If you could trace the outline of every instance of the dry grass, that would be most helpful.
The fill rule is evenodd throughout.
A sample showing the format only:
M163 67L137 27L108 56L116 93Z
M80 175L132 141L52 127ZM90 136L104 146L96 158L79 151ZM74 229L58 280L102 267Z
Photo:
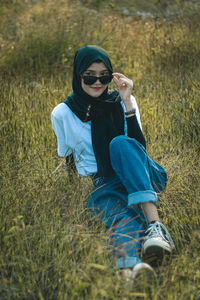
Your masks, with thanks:
M105 17L102 10L96 11L90 8L66 1L8 1L6 5L1 4L0 38L1 44L0 63L1 89L0 137L1 141L0 192L1 197L0 270L0 299L166 299L194 299L200 292L199 252L200 231L199 226L200 204L199 174L200 160L199 128L200 112L199 59L200 47L200 17L197 12L194 19L188 16L172 18L167 20L150 18L146 19L124 18L107 11ZM129 286L117 277L105 242L108 238L103 225L91 219L87 207L87 199L92 189L90 180L81 178L67 169L64 162L57 157L56 142L50 123L50 113L54 106L65 98L71 90L71 83L72 60L75 50L85 44L98 44L106 48L112 58L114 70L123 72L134 79L134 93L140 108L144 133L147 139L149 154L166 168L169 178L168 186L160 201L160 213L171 232L176 245L175 253L157 269L158 280L152 285L135 281Z

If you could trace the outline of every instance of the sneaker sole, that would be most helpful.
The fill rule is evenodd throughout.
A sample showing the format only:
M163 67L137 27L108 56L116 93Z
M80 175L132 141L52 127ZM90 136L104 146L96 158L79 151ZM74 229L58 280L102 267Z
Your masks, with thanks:
M154 279L156 278L156 274L154 270L153 270L151 266L145 263L141 263L139 268L138 270L137 266L133 269L132 274L132 278L134 279L138 278L136 279L143 277L147 277L149 281L150 280Z
M162 242L160 239L154 238L152 238L150 239L145 242L144 243L142 249L143 253L145 253L145 254L150 251L148 250L151 249L153 246L153 248L163 250L168 252L171 253L172 249L170 245L166 242L162 240Z
M172 249L168 243L161 242L161 241L155 238L155 239L152 238L151 240L147 240L143 245L142 250L142 259L152 265L155 265L157 262L159 265L165 255L167 254L168 255L171 253Z
M120 279L120 278L126 281L127 284L132 284L132 281L140 282L142 281L144 285L144 282L151 283L155 282L157 280L157 276L156 273L151 266L146 263L140 263L139 265L132 269L126 269L122 270L120 274L121 276L117 277Z

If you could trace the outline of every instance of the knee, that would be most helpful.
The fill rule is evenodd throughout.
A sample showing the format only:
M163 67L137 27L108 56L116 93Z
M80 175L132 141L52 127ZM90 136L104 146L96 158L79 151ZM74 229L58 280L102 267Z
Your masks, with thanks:
M126 136L122 135L120 135L112 139L112 141L110 143L109 148L110 146L110 151L112 152L117 150L122 148L120 147L123 145L126 138Z
M137 149L137 151L142 150L143 150L143 146L135 139L124 135L120 135L112 139L112 141L110 143L110 151L112 152L117 150L121 150L125 147L129 146L133 149Z

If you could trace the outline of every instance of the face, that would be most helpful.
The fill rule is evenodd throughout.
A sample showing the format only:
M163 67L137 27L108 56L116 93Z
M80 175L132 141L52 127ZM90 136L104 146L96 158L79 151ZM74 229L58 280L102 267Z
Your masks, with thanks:
M81 85L83 90L89 95L93 97L98 97L104 92L108 85L109 84L102 84L99 80L99 79L94 83L90 85L86 85L81 77ZM82 75L88 75L97 76L108 75L110 74L109 71L103 62L94 62L84 71Z

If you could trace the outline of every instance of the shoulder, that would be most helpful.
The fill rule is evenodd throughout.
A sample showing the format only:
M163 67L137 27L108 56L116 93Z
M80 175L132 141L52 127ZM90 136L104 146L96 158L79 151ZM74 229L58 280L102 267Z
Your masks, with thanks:
M62 119L67 117L68 118L72 115L72 111L70 109L66 104L62 102L63 103L60 103L53 109L51 113L51 117L57 119Z

